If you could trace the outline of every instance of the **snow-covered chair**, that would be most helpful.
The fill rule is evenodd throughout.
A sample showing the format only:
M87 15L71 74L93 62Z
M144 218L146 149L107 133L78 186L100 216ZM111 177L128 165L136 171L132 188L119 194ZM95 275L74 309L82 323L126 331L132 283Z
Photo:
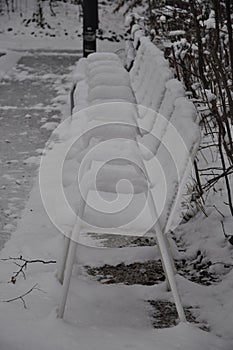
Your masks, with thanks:
M191 158L195 154L198 144L198 128L192 119L194 114L189 102L185 109L185 98L182 103L183 116L179 106L175 110L171 119L173 124L164 121L161 131L162 137L158 145L146 152L143 149L143 136L138 147L133 142L132 153L132 163L124 164L109 164L105 162L106 159L103 150L92 155L92 159L87 160L87 164L80 180L83 200L80 201L79 214L66 247L61 271L63 275L65 269L63 285L63 296L59 310L59 317L63 316L77 243L79 239L79 235L86 232L92 232L92 225L97 233L113 232L119 234L131 234L140 236L142 232L150 230L156 234L157 239L166 275L174 297L180 319L185 320L184 312L181 304L174 277L173 265L166 240L164 236L171 224L172 216L178 202L191 167ZM123 175L124 180L129 180L134 187L133 195L127 186L118 188L117 195L121 207L125 202L126 210L112 215L111 211L115 208L110 206L110 210L106 215L106 202L101 200L101 196L106 199L113 200L116 193L114 184L120 180ZM124 220L130 216L138 207L141 203L147 203L134 222L124 226ZM96 188L95 173L104 164ZM167 169L168 177L165 182L158 159L163 168ZM123 140L118 139L119 146L128 151L130 147L128 142L127 146L122 144ZM167 158L167 147L172 153L173 159ZM177 131L178 126L183 131L182 138ZM187 127L191 129L189 135L185 135ZM119 151L119 157L125 157ZM174 141L176 146L176 150L174 153ZM92 209L93 204L98 210ZM116 153L117 147L112 147ZM137 170L143 168L143 173ZM190 114L187 120L187 113Z
M96 233L115 233L141 236L143 232L151 232L156 236L167 281L172 291L180 320L186 321L175 280L174 265L165 235L171 226L177 206L192 165L192 161L199 143L199 130L195 121L196 113L193 105L184 96L184 90L181 83L174 79L166 61L163 59L161 51L143 37L133 67L128 76L116 55L105 53L91 55L86 59L80 61L79 67L81 71L74 96L74 112L71 128L73 137L78 130L83 137L78 154L73 153L80 165L79 170L80 197L76 208L78 208L78 215L69 237L65 239L64 251L58 271L58 278L63 285L62 297L58 313L58 317L63 317L77 244L81 235L92 231L93 226ZM145 203L144 208L134 222L124 226L124 222L141 203ZM90 107L84 112L85 118L76 119L75 113L84 107ZM114 205L125 204L125 211L114 213ZM112 201L113 208L107 209L103 198ZM123 178L125 182L116 190L115 184ZM112 162L108 160L117 157L118 161ZM128 185L129 180L133 186L134 192ZM98 172L99 177L97 183L95 176ZM128 160L122 164L121 158ZM114 201L117 192L118 202ZM94 151L89 153L94 144ZM166 168L166 175L162 172Z

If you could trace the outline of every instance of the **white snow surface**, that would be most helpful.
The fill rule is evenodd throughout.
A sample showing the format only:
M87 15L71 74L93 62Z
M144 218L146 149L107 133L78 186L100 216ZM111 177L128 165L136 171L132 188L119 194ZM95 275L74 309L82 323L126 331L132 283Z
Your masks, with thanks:
M8 50L4 50L5 55L0 57L0 81L7 73L7 72L11 70L22 56L22 53L16 52L12 52Z
M44 124L40 127L43 129L45 129L49 131L56 129L56 128L58 125L58 123L56 122L48 122Z
M181 324L170 329L156 330L152 328L144 300L154 298L161 298L164 294L169 295L165 290L165 285L150 287L146 286L102 285L95 281L90 281L82 274L81 265L89 263L95 265L106 263L116 264L120 262L142 261L156 255L154 248L96 249L78 246L79 265L75 269L68 300L68 305L64 321L56 319L56 308L58 304L62 286L56 281L54 265L43 266L39 264L31 265L27 271L27 279L19 278L15 286L7 283L15 267L11 262L0 263L1 277L1 299L5 300L20 295L37 283L39 290L35 290L25 298L28 309L24 309L20 300L13 302L0 304L1 350L39 350L43 348L51 350L70 350L76 348L84 349L113 350L133 348L138 350L147 349L154 349L167 350L176 348L182 350L188 349L193 350L203 349L208 350L228 350L232 348L230 344L189 324ZM41 201L37 179L17 231L1 253L1 257L18 256L22 253L24 257L32 258L55 259L59 257L61 247L60 243L61 237L49 220ZM208 304L209 309L212 300L212 308L216 308L217 304L208 288L199 287L180 279L180 287L184 292L187 298L194 298ZM206 306L202 307L207 310Z

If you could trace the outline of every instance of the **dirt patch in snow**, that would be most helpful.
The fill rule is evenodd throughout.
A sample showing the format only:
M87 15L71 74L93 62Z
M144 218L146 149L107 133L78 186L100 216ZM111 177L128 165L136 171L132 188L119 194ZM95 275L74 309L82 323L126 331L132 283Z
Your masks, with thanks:
M121 263L115 266L110 265L106 265L99 267L86 267L88 274L96 277L99 282L107 284L122 283L128 285L138 284L147 285L152 285L157 284L165 280L165 276L163 270L162 265L160 261L148 261L145 263L136 262L128 265Z
M87 273L90 275L95 277L100 283L111 284L122 283L128 285L138 284L145 285L152 285L157 284L165 280L165 276L163 270L161 260L150 261L132 263L127 265L123 263L114 266L105 264L105 265L98 267L94 267L86 266ZM198 265L189 260L182 259L175 261L175 263L178 273L189 280L196 283L204 285L210 285L221 281L221 277L208 270L211 265Z
M178 322L178 315L176 309L175 304L167 300L148 300L148 302L152 308L151 308L150 312L150 316L152 317L153 326L156 328L166 328L175 326ZM209 331L209 328L207 324L200 323L194 315L193 312L192 307L184 307L185 315L188 322L197 324L198 327L202 329L202 330Z

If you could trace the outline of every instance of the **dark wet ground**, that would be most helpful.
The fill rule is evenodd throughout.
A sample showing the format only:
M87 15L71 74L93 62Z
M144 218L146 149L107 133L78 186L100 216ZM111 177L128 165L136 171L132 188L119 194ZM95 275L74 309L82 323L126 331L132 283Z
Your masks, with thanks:
M67 102L57 100L58 95L69 93L69 82L68 75L73 64L77 61L80 56L75 52L44 52L40 50L32 53L26 52L18 62L16 66L4 79L0 81L0 249L15 229L17 222L28 198L38 166L34 161L39 159L38 156L44 147L46 142L52 132L40 127L47 122L59 122L61 118L61 114L62 104ZM29 157L33 162L26 162ZM65 88L61 91L61 87Z
M122 263L115 265L110 265L106 264L102 266L95 267L85 266L85 272L94 279L103 284L112 285L112 284L139 285L151 286L165 282L165 276L162 265L161 260L149 260L144 262L136 262L129 264ZM195 259L193 260L184 259L175 261L176 268L178 273L187 279L193 282L204 285L210 285L219 283L223 275L216 275L210 272L209 268L212 264L210 260L207 264L198 264ZM150 306L148 311L152 321L154 328L163 328L172 327L177 324L178 324L179 320L174 302L166 299L166 295L164 295L164 300L147 300ZM184 309L187 321L194 323L200 328L206 331L210 330L208 324L202 320L199 320L198 313L198 307L194 307L190 305L185 305ZM226 269L225 273L229 272L229 266L226 265Z

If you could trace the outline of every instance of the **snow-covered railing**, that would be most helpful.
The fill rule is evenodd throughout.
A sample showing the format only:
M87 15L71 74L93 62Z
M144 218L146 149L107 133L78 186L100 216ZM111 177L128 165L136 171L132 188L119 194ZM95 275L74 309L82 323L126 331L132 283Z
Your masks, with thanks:
M142 38L130 75L124 68L117 55L108 53L94 54L78 62L74 95L73 116L71 122L61 134L58 150L62 142L66 143L70 139L79 136L79 143L68 159L68 163L74 160L78 163L78 182L80 191L76 199L77 216L74 223L67 214L62 218L64 227L73 227L70 234L65 239L63 255L58 270L58 279L64 286L58 316L63 318L76 250L81 232L110 233L141 236L148 231L156 236L167 281L173 295L180 320L186 321L176 284L174 264L165 234L170 227L192 164L192 160L199 144L199 129L195 121L196 115L194 107L184 96L184 91L181 83L172 78L172 74L160 51L146 39ZM108 209L111 202L102 201L98 196L99 192L113 202L117 192L119 202L125 209L116 212ZM73 190L77 177L68 177L68 181L64 186L64 192ZM146 203L135 219L125 224L125 220L139 207L141 203ZM135 187L133 192L125 185L116 190L116 184L123 179L128 181ZM97 203L98 215L88 203ZM96 175L101 168L101 172L96 187Z

